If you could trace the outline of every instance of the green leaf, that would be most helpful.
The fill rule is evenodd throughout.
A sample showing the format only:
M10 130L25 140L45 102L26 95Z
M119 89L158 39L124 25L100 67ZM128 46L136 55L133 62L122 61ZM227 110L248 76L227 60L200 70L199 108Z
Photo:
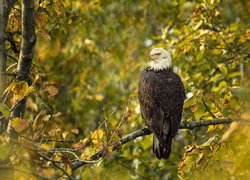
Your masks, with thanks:
M4 143L3 142L0 146L0 160L4 160L8 157L10 150L10 148Z
M10 112L8 106L2 103L0 103L0 111L6 119L7 117L8 119Z

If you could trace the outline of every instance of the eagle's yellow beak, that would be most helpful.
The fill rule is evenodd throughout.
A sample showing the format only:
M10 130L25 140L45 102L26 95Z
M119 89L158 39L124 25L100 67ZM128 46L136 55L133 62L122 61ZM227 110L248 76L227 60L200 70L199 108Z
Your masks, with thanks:
M149 60L154 60L158 58L160 56L158 54L154 54L154 55L149 56Z

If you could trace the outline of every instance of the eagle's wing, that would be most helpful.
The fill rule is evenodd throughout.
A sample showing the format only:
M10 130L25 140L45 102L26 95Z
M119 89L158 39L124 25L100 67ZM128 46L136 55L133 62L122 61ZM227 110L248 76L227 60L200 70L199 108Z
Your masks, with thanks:
M173 137L174 137L177 132L178 131L181 120L182 114L183 104L185 97L185 91L184 87L180 78L177 74L171 72L171 76L164 78L163 76L159 82L159 86L155 86L155 101L159 106L159 107L164 113L164 122L170 122L170 127L169 135Z
M138 94L141 110L142 116L146 124L156 137L154 139L154 143L153 150L156 154L158 158L163 158L167 159L169 157L171 149L171 141L174 135L177 133L181 119L182 113L183 102L185 97L184 87L179 76L172 72L171 75L166 77L161 74L150 71L144 71L141 76L139 83L139 90Z
M157 99L155 95L156 87L157 86L159 82L157 82L158 80L154 73L150 71L143 71L139 83L138 95L141 111L142 116L146 124L150 130L156 134L161 134L163 122L164 114L163 110L161 109L156 101L156 99Z

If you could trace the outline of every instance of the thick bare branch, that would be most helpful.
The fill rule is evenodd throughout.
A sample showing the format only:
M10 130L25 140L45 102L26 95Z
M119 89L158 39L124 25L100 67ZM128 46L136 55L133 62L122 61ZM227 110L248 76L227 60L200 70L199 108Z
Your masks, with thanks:
M179 129L192 129L198 127L213 125L223 124L227 124L233 122L233 120L229 118L225 118L226 119L203 120L196 120L188 122L186 121L181 122ZM124 144L125 144L134 140L139 137L147 135L149 135L152 133L148 128L144 128L139 130L138 130L127 135L121 138L120 141L116 142L113 148L113 151L117 149ZM101 150L92 156L91 159L92 161L96 161L98 160L107 154L108 150L105 148L102 150ZM72 169L75 170L87 164L89 164L85 162L76 162L75 164L74 162Z
M34 12L34 0L22 0L22 38L21 47L18 64L17 70L17 74L16 78L20 81L25 81L29 83L30 84L29 74L32 65L32 61L34 53L34 49L36 41L35 31ZM15 117L23 117L25 110L26 102L26 98L23 98L22 100L14 105L14 109L12 106L13 111L11 113L7 131L10 137L15 138L19 137L18 136L18 135L15 131L10 125L11 124L11 120Z

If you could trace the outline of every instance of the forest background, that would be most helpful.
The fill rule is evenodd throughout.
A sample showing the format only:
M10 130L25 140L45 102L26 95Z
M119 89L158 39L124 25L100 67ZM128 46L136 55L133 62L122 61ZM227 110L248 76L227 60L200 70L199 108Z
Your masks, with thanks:
M82 1L72 0L19 0L3 1L1 5L1 29L0 33L1 49L0 59L1 76L0 133L0 176L8 178L38 178L101 179L170 179L201 178L246 179L250 177L250 131L249 126L250 116L249 107L250 93L249 89L250 83L250 2L246 0L231 0L167 1L159 0L141 1L121 0L117 1L103 0ZM141 117L137 96L137 85L140 73L146 67L148 54L152 47L161 47L171 49L174 69L181 77L185 86L187 98L184 105L182 129L175 138L170 159L166 161L157 159L152 153L152 135L146 136L145 126ZM185 124L198 123L198 127L194 128ZM135 140L125 139L129 133ZM219 125L205 126L217 121ZM142 133L136 137L132 132Z

